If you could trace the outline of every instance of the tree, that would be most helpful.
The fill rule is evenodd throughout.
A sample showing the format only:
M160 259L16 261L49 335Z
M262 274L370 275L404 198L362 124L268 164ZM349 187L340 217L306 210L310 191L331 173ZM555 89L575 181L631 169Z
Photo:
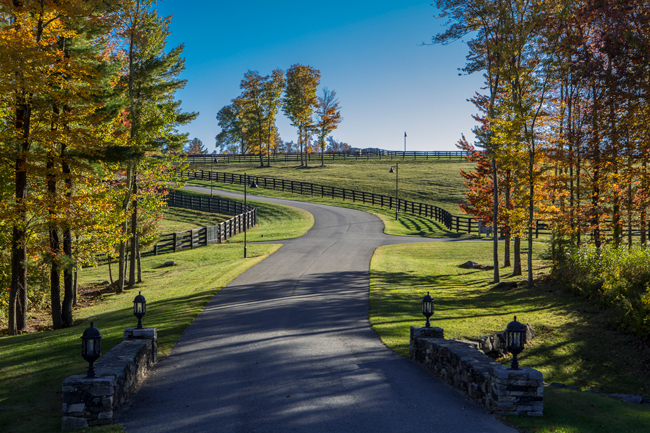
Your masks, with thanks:
M339 103L334 90L330 91L324 87L322 96L318 96L318 103L316 113L315 129L318 143L321 150L321 165L324 166L324 156L326 145L325 138L337 128L342 119L341 117Z
M502 7L504 2L491 2L487 1L471 2L460 2L453 0L436 0L436 6L441 12L438 17L448 19L449 29L433 37L433 43L447 44L472 33L473 37L468 43L470 52L467 57L468 62L462 70L468 74L484 70L485 83L488 90L486 109L488 121L477 134L481 144L490 155L492 168L493 202L492 225L495 231L493 246L494 282L498 283L500 279L499 273L498 238L496 231L498 226L499 204L499 193L498 176L496 155L498 150L493 143L489 119L495 119L495 104L501 85L501 68L505 60L501 49L509 30L507 26L507 13Z
M347 153L352 148L347 143L341 142L337 142L332 136L328 136L326 140L328 144L327 145L327 151L331 153Z
M239 153L246 154L246 143L244 138L243 123L240 112L240 108L241 104L234 102L232 104L222 107L216 116L221 132L215 137L216 143L216 147L222 152L227 150L234 154L239 150Z
M292 125L298 129L298 144L300 148L301 156L301 165L307 165L307 160L303 156L303 147L305 139L313 125L312 120L313 113L318 104L318 100L316 94L318 85L320 81L320 71L308 66L298 64L294 64L287 70L286 77L286 89L283 101L283 111L290 120Z
M177 78L184 69L184 59L180 57L183 50L182 45L165 52L166 40L170 33L169 28L171 17L158 17L157 11L152 9L152 0L136 0L126 4L120 21L124 23L120 35L129 49L125 54L128 63L120 83L127 96L128 111L125 120L129 130L129 138L128 149L123 150L132 156L124 158L126 180L123 204L124 218L123 233L129 232L129 217L131 230L131 241L129 286L134 285L138 245L138 177L154 163L143 158L149 153L155 153L162 158L172 159L172 151L179 151L187 140L187 134L181 134L176 130L177 126L190 123L199 113L185 113L180 110L180 101L174 100L174 93L185 86L186 81ZM118 293L124 290L126 245L123 241L120 246Z
M270 155L272 148L276 141L276 116L280 106L281 98L285 83L283 70L275 69L270 76L261 77L257 71L249 71L245 74L240 87L244 92L232 102L237 105L239 111L238 116L242 123L242 129L250 150L260 155L260 166L264 165L263 158L264 154Z
M208 153L207 150L200 139L196 138L193 138L189 143L187 149L187 153L191 155L205 155Z
M69 150L89 154L96 150L96 138L113 132L102 128L96 115L98 103L96 99L102 76L97 66L100 62L100 38L87 32L89 28L101 29L110 34L110 29L102 2L1 1L0 7L0 140L4 154L13 160L13 194L2 208L3 227L11 226L11 275L9 309L9 333L14 334L25 329L26 323L29 258L27 250L41 239L36 230L45 217L49 241L46 251L51 260L51 298L52 316L55 328L71 322L69 267L59 261L60 254L59 229L63 228L63 254L70 261L72 253L69 224L73 219L60 203L65 203L57 185L63 178L63 198L72 198L71 182L74 170ZM63 266L66 294L62 310L59 299L59 272ZM44 173L47 193L38 188L42 185L37 177ZM41 208L46 210L46 217L41 212Z

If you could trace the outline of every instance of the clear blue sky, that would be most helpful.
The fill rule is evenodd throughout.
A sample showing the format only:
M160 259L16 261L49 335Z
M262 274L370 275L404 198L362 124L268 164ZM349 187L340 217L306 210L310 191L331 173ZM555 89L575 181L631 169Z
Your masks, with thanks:
M459 76L457 69L464 66L467 45L459 41L447 46L422 46L441 30L442 20L434 18L436 10L429 2L409 0L358 0L319 2L289 0L276 2L256 0L241 1L167 0L157 5L162 15L173 15L169 47L185 44L186 71L181 77L188 80L185 89L177 94L185 111L199 111L199 117L181 130L202 140L210 152L214 150L215 137L219 130L215 116L218 110L240 94L239 83L248 69L267 75L276 67L285 70L295 63L309 65L321 71L321 86L336 90L342 109L343 122L332 136L355 147L376 147L392 150L403 150L405 130L408 134L406 150L456 150L455 145L463 132L472 141L471 130L475 122L470 118L475 109L467 100L481 87L481 75ZM296 140L296 132L281 112L277 124L283 141Z

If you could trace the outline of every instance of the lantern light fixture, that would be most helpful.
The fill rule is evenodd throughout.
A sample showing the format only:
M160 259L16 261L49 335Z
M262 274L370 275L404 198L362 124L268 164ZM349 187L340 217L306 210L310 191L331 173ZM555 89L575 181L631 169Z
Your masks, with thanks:
M391 167L389 173L394 174L392 173L396 174L395 183L395 220L398 220L399 201L398 190L399 168L399 164L397 162L395 165L395 171L391 165Z
M430 295L428 291L426 295L422 298L422 313L426 318L426 323L425 327L428 328L430 327L430 323L429 318L433 315L434 311L434 300Z
M93 364L101 355L101 339L102 337L99 330L95 327L93 322L91 322L89 327L84 331L81 338L82 340L82 356L89 364L88 372L86 377L91 378L95 377L95 370Z
M513 358L511 364L511 370L520 370L517 356L523 351L525 342L527 329L525 325L517 321L517 317L515 315L513 320L508 324L505 331L506 341L506 350L512 354Z
M139 294L135 297L133 302L134 304L134 314L137 319L138 317L138 323L137 328L142 330L142 319L146 313L146 299L141 295L140 291Z

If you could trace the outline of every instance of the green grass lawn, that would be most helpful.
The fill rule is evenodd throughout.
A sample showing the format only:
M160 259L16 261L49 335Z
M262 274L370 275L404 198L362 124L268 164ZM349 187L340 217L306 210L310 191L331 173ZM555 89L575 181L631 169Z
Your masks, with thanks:
M232 217L231 215L222 214L202 211L177 207L169 206L164 208L164 216L159 225L158 230L160 234L176 233L190 230L207 226L214 226Z
M650 352L635 338L615 331L610 325L608 314L595 303L541 283L532 289L521 287L506 292L493 289L491 270L470 270L457 267L468 260L486 264L491 264L491 242L417 244L382 247L375 253L371 265L370 302L370 320L373 328L387 346L404 356L408 356L409 326L423 326L424 319L420 312L420 301L428 291L437 303L431 325L444 328L446 338L472 338L490 334L504 329L515 314L521 322L531 323L537 336L520 356L520 364L543 371L545 382L560 382L606 393L626 393L650 396ZM507 418L506 422L541 432L646 431L650 428L650 407L623 403L585 393L563 394L568 392L548 389L545 399L545 416L540 419L519 419ZM544 275L548 264L539 257L545 245L537 243L535 249L533 265L536 276ZM593 430L584 421L592 415L600 423L607 419L604 409L611 419L619 418L601 430ZM502 269L505 281L521 281L523 277L507 277L508 269ZM584 405L587 411L582 417L572 416ZM565 399L572 399L579 403L567 405ZM641 424L647 430L638 430Z
M85 372L87 365L80 356L80 336L92 319L103 335L102 348L104 354L121 341L124 328L137 324L132 312L133 298L139 290L146 297L148 306L144 324L158 327L159 356L165 356L181 334L212 296L238 275L276 250L280 245L248 245L248 259L243 259L243 245L234 242L243 240L240 234L228 244L216 245L155 257L142 258L144 283L137 285L135 289L119 295L99 292L100 284L109 279L107 266L83 269L79 275L79 286L98 288L81 298L84 308L74 309L75 326L63 330L39 332L0 338L0 432L60 432L61 408L61 384L67 376ZM249 231L247 240L273 240L301 236L313 226L313 215L300 209L260 202L251 202L258 210L258 225ZM180 208L170 207L165 209L162 228L164 232L182 231L197 227L216 224L229 216ZM88 431L122 432L119 426L94 427ZM170 260L177 262L177 267L157 269L159 265Z
M313 216L309 212L293 207L273 204L266 202L252 200L248 200L248 204L256 208L258 215L258 225L247 232L247 242L264 241L270 241L295 238L303 235L313 226L314 222ZM180 190L176 193L186 195L203 196L210 195L197 192L184 190ZM228 242L243 242L243 234L240 234L228 240ZM243 200L231 198L226 198L229 200L243 202Z
M242 248L240 244L216 245L155 257L143 258L143 277L145 282L122 294L102 294L100 303L74 310L75 326L55 331L47 331L0 338L0 431L16 433L51 432L60 431L61 411L61 385L66 376L85 373L87 365L80 356L80 336L92 320L103 336L102 349L104 354L121 341L124 328L138 324L132 312L134 297L140 290L147 300L147 315L143 318L144 325L158 327L158 349L161 356L167 355L182 332L202 309L211 297L234 278L275 251L279 245L249 245L247 259L243 259ZM80 285L99 283L106 280L106 266L82 270L80 274ZM174 260L179 266L158 269L157 267L168 260Z
M388 172L399 161L399 197L408 200L436 205L456 215L464 215L457 205L465 202L465 187L459 169L472 170L475 165L462 161L444 161L417 159L403 160L395 158L372 159L366 162L360 158L357 162L351 159L344 161L326 162L324 167L314 161L306 168L295 162L286 163L282 162L272 163L271 167L259 167L259 162L245 163L216 164L212 166L213 171L218 171L284 179L308 182L391 196L395 196L395 175ZM203 166L196 164L189 168L210 170L210 164ZM221 187L221 183L214 183L214 187ZM204 184L210 186L209 181Z

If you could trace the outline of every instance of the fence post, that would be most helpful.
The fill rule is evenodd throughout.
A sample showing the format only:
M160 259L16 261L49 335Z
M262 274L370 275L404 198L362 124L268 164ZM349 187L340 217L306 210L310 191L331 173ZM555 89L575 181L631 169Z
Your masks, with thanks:
M158 254L158 244L155 244L154 247L154 255L157 256Z
M173 252L177 252L177 233L173 233Z

